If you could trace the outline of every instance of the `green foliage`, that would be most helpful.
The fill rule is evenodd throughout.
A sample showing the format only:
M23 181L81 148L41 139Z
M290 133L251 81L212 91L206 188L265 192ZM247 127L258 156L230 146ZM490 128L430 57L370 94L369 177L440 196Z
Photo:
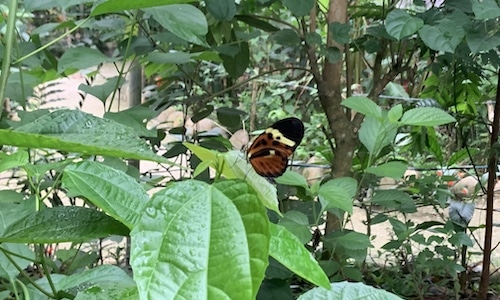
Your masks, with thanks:
M397 161L392 161L375 166L371 166L366 169L365 172L370 173L376 175L380 177L388 177L396 179L402 178L408 166L405 163Z
M424 24L423 20L419 18L410 16L406 11L397 9L390 12L387 16L385 26L388 34L394 38L398 40L408 37L413 34L417 32Z
M287 230L280 226L271 224L270 230L271 234L270 248L269 251L271 256L294 273L313 283L326 289L328 289L329 283L328 277L326 275L320 268L318 263L312 256L306 248L300 246L304 245L298 240L296 236L291 233Z
M137 133L131 128L107 119L98 118L80 111L70 110L60 110L17 125L14 130L0 129L0 144L31 148L48 148L71 152L77 152L92 155L99 154L109 156L149 160L168 163L166 159L153 153L144 140L140 139ZM110 140L116 141L111 145Z
M137 273L135 277L141 298L167 297L172 298L180 296L190 298L250 298L256 294L267 263L269 231L264 208L257 200L255 193L244 183L224 182L209 186L200 182L189 181L179 183L155 194L145 208L142 218L132 232L132 266ZM227 278L233 278L230 283Z
M142 186L135 180L124 172L108 166L96 162L86 161L85 162L70 165L65 168L62 179L62 183L70 196L82 196L97 206L104 209L111 216L121 222L131 229L136 224L140 217L140 212L144 209L145 205L149 198Z
M79 87L79 90L92 95L96 97L104 103L106 102L106 100L116 89L121 87L125 82L124 77L119 76L108 79L105 84L90 86L81 84Z
M49 208L35 212L17 220L4 229L0 238L1 242L22 243L55 243L70 241L78 243L111 235L120 235L124 236L128 234L128 230L120 223L103 213L90 208L76 207L62 207ZM54 219L59 220L54 223Z
M157 22L173 34L185 41L200 45L207 45L205 41L205 36L208 31L208 26L204 14L194 6L186 4L173 4L171 5L156 6L155 8L147 8L143 10L147 13L150 13Z
M357 190L357 184L356 180L352 178L345 177L343 178L337 178L329 181L325 183L320 186L317 193L322 205L325 209L330 208L338 208L348 213L352 213L352 199L355 195Z
M58 62L58 72L61 73L71 74L79 70L95 66L107 62L111 62L116 61L116 59L110 58L105 55L96 49L92 49L87 47L80 47L76 48L68 49L60 58Z
M38 290L31 286L28 287L29 296L33 299L43 299L44 295L39 290L50 290L52 285L56 291L61 291L82 290L84 295L79 295L74 299L88 295L96 298L100 295L105 295L108 297L130 297L136 294L133 279L121 269L115 266L104 265L96 268L90 269L80 273L68 276L53 276L52 282L45 277L36 281ZM62 292L61 295L74 297L69 292Z
M318 289L313 289L302 295L298 299L302 300L313 299L321 299L325 298L330 299L339 299L348 297L350 299L380 299L395 300L402 299L397 296L388 292L365 285L361 283L343 282L339 282L337 283L332 283L329 291Z
M18 216L2 233L0 239L6 242L27 243L55 243L64 241L81 242L112 234L127 235L129 231L116 218L132 229L132 263L135 273L134 279L138 286L138 294L142 297L190 295L197 297L218 298L222 296L252 298L256 295L264 275L269 254L304 278L319 285L328 286L328 280L310 254L294 236L283 228L270 230L266 212L255 191L243 181L226 180L210 185L192 180L174 184L154 194L150 201L141 187L125 173L104 165L86 161L82 163L67 166L63 172L63 183L71 195L77 195L89 200L107 214L92 209L70 206L60 206L46 209L23 216ZM69 286L82 283L61 283L57 286L64 290ZM114 292L121 295L134 286L119 286L124 290ZM103 275L96 268L92 278ZM103 281L91 286L100 289ZM93 293L88 286L85 293ZM236 278L228 284L227 278ZM82 274L80 280L87 280ZM165 285L170 287L166 292Z
M298 0L272 1L164 1L110 0L97 3L78 1L26 1L0 19L5 23L0 93L3 109L6 96L21 120L16 123L2 116L0 134L0 171L12 174L5 190L1 191L0 277L7 282L0 297L51 298L98 299L176 298L205 299L301 298L306 299L355 297L398 299L395 295L358 283L329 283L346 279L368 282L407 297L424 297L429 277L437 277L458 295L457 274L466 270L456 259L461 250L474 244L455 215L442 212L450 196L445 176L428 173L421 176L405 176L406 168L417 163L435 166L460 164L480 155L487 129L476 125L485 112L481 105L493 95L492 71L500 66L498 51L500 43L497 20L500 8L494 0L445 3L445 7L427 9L417 3L407 10L370 3L349 7L351 18L347 24L325 22L329 9L327 1ZM345 81L360 86L371 98L351 95L354 85L348 88L343 110L363 113L361 118L346 114L346 128L354 128L361 143L355 150L353 170L342 170L340 177L352 172L353 177L323 178L312 184L300 174L290 171L276 179L277 186L256 174L239 151L233 151L227 139L209 132L188 131L187 122L198 124L210 117L231 132L241 129L250 115L252 131L287 115L299 115L306 125L306 142L297 149L295 159L307 158L311 154L320 155L329 162L343 154L336 151L340 141L330 140L332 128L317 129L328 123L315 80L324 63L348 63ZM80 92L97 97L107 109L102 119L74 110L39 111L35 99L39 85L91 67L87 84L79 85ZM95 252L80 249L77 244L106 239L111 235L130 236L133 277L114 266L96 266L104 260ZM109 111L126 83L128 68L123 61L142 66L148 83L156 83L156 94L141 105L116 112ZM381 250L391 261L388 267L366 265L374 237L370 226L386 222L394 234ZM183 121L166 129L170 137L180 135L180 140L166 145L166 153L158 152L165 132L145 125L169 107L182 111ZM178 166L180 176L143 174L122 159L144 160L158 163L158 168L170 172ZM368 234L348 229L351 214L363 209ZM422 206L430 206L439 220L415 223L409 219ZM114 64L119 74L98 83L93 80L102 64ZM21 270L34 262L43 269L44 278L32 279ZM406 102L408 96L434 99L439 108ZM326 212L338 218L338 228L325 234ZM73 248L52 253L49 243L74 242ZM384 190L379 184L386 176L395 180L394 189ZM114 43L116 48L110 56L101 52L105 43ZM385 96L403 96L401 103L377 98L381 92ZM345 48L343 52L327 42L331 39ZM471 139L473 148L459 149ZM40 14L52 19L31 20ZM300 286L294 296L289 285ZM347 131L335 133L337 137L352 134Z
M479 20L493 19L499 17L500 15L500 8L497 2L490 0L488 0L481 3L478 1L471 1L472 5L472 10L474 13L475 17Z
M402 113L401 107L397 106L393 107L390 111L383 110L372 101L367 98L356 96L358 97L351 97L342 102L342 105L365 114L366 116L359 131L359 138L368 151L369 155L371 161L379 156L383 148L394 142L399 127L408 125L415 126L437 126L442 125L456 121L452 116L440 109L429 107L414 108Z

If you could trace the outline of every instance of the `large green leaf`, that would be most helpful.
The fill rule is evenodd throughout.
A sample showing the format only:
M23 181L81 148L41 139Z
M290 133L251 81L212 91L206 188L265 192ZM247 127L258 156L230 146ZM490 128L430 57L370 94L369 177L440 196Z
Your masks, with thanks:
M438 108L430 107L419 107L408 110L404 113L401 119L401 124L405 125L420 126L438 126L454 122L457 120L446 112Z
M5 96L9 98L10 100L15 101L20 104L24 106L26 105L26 98L31 96L32 94L33 96L33 86L35 86L27 82L15 82L12 78L12 76L9 76L7 85L5 89Z
M112 235L128 235L128 229L122 224L105 214L94 209L72 206L59 206L52 208L45 208L40 211L32 213L8 226L4 231L0 237L0 242L27 243L49 243L72 242L83 242Z
M370 117L365 117L363 122L359 131L359 138L362 144L366 147L370 154L372 156L376 157L384 147L388 145L393 142L396 136L398 127L397 124L384 121Z
M280 214L278 204L276 188L265 178L257 174L250 164L247 161L241 151L229 151L225 153L219 153L194 144L187 143L183 143L186 147L196 155L202 162L208 162L208 165L225 177L229 179L244 179L257 193L259 199L264 205L266 207Z
M315 2L314 0L283 0L283 4L296 16L299 17L308 15L314 6Z
M460 162L466 160L470 157L469 156L473 157L477 155L477 154L481 152L482 151L478 148L466 147L468 148L463 148L457 151L453 152L453 153L449 158L445 165L447 166L451 166Z
M276 183L286 185L301 187L308 190L309 186L307 180L303 175L297 172L288 170L283 174L275 179Z
M223 61L224 67L231 77L235 78L239 78L245 71L248 66L250 61L249 50L249 46L247 42L241 42L237 44L232 46L238 48L236 53L233 55L229 55L222 53L219 55Z
M454 234L448 239L448 240L451 244L457 247L457 248L462 246L473 247L476 245L475 241L471 239L471 237L465 232L458 232ZM470 207L474 205L473 203L465 203L461 202L461 203L466 205L466 206ZM466 228L468 226L466 225L462 227ZM462 272L466 270L462 268ZM475 208L470 209L473 211L474 209Z
M500 8L498 2L494 0L484 0L480 1L476 0L471 1L472 5L472 9L476 18L480 20L493 19L500 17Z
M302 244L308 243L311 239L312 235L309 222L307 215L299 211L293 210L289 210L284 214L283 218L279 220L279 225L282 226L292 233L299 239Z
M242 182L232 181L211 186L200 181L191 180L172 184L169 188L155 193L144 211L142 218L132 232L131 262L140 297L144 299L250 299L255 296L258 284L263 278L266 265L266 249L269 244L267 225L267 217L264 209L257 200L257 195Z
M383 164L376 166L372 166L366 169L366 172L369 173L376 175L380 177L388 177L396 179L401 179L403 176L407 168L407 164L404 163L399 161L394 161L390 162L387 162Z
M172 52L166 53L156 52L152 52L147 55L145 59L148 61L156 63L167 64L182 64L187 63L193 61L192 57L195 55L189 53L183 52Z
M209 13L214 16L217 20L224 21L229 21L235 16L236 10L235 0L205 0L206 6Z
M49 0L43 1L31 0L27 0L23 2L23 3L27 11L35 11L48 10L51 8L57 7L61 9L65 10L69 7L90 2L92 2L93 1L85 0Z
M278 31L277 31L271 35L271 38L278 44L285 46L293 47L297 47L300 43L301 39L295 30L289 29L290 28L286 28Z
M58 72L62 73L69 70L77 70L84 69L98 65L107 62L112 62L116 60L105 55L99 51L95 49L88 47L78 47L74 48L70 48L65 51L59 60L58 65Z
M351 300L401 300L403 299L384 290L375 288L362 283L344 282L338 282L334 283L331 283L331 287L328 289L318 287L310 290L303 294L297 299L302 300L321 300L325 299L334 300L348 299Z
M139 138L137 133L131 128L117 123L111 120L103 119L75 110L59 110L40 117L13 130L6 130L0 129L0 144L31 148L48 148L93 155L100 155L142 160L149 160L158 162L169 163L167 159L153 153L145 141Z
M490 34L487 29L487 25L482 23L472 29L467 31L466 40L469 47L473 54L475 54L484 51L488 51L500 47L500 32L497 31L495 34Z
M412 213L417 211L416 208L415 201L406 193L402 191L398 190L379 190L375 192L375 193L371 201L376 204L390 209L396 209L404 213Z
M89 287L84 290L79 292L73 300L135 300L139 299L137 288L134 283L125 282L120 280L115 281L95 282Z
M82 291L79 292L73 300L101 300L105 299L110 300L135 300L139 299L139 294L137 291L137 286L131 284L120 280L115 281L111 281L101 282L95 283L91 286Z
M15 266L20 267L23 269L29 266L35 258L35 254L28 246L24 244L2 243L0 246L3 249L11 253L15 253L17 255L11 255L7 258L4 251L0 251L0 276L1 278L14 280L19 273L18 269Z
M159 24L160 24L166 29L178 37L192 43L204 46L208 46L205 40L205 36L208 31L208 26L207 21L203 13L194 6L186 4L171 4L173 5L168 5L145 9L145 11L151 14Z
M104 84L91 86L84 84L80 84L78 88L82 91L92 95L101 100L101 102L105 103L107 98L111 95L111 93L121 87L125 83L125 79L121 76L117 76L108 79Z
M346 44L349 42L350 38L350 34L351 26L348 24L341 23L337 22L332 22L329 26L330 33L332 37L337 43L342 44Z
M2 220L0 223L2 226L6 222L2 219L5 217L1 215L3 214L5 210L3 209L5 204L13 204L18 205L22 202L25 196L23 193L15 191L16 190L0 190L0 202L2 206L2 210L0 210L0 219ZM34 207L33 202L32 205Z
M108 0L100 3L94 7L92 11L91 16L95 16L103 14L107 14L117 12L121 12L126 10L141 9L158 6L163 6L171 4L176 4L189 3L194 2L191 0Z
M270 230L271 234L270 255L279 262L293 272L304 279L314 284L325 288L329 288L329 279L311 254L303 245L296 236L291 233L281 226L270 223Z
M224 154L225 166L231 169L230 173L234 177L230 177L224 173L229 178L235 178L244 179L256 192L260 201L269 209L274 211L279 214L280 214L276 187L270 183L267 179L257 174L251 165L247 161L240 151L230 151Z
M415 17L409 15L405 10L395 9L390 12L387 16L385 22L385 27L388 34L398 40L400 40L414 34L424 25L424 21L422 19Z
M342 56L342 54L339 49L338 47L333 46L331 47L321 48L320 53L322 55L324 55L327 60L331 63L335 63L341 60Z
M0 192L0 203L1 207L0 212L0 233L7 227L11 224L24 218L28 215L35 212L35 202L34 198L23 201L24 195L18 194L14 191L5 190ZM9 194L5 194L9 192Z
M465 35L463 28L451 20L444 19L435 25L424 25L419 31L419 35L423 42L430 48L436 51L441 51L445 52L454 53L456 48L462 40Z
M97 162L88 161L79 164L71 165L65 168L62 180L63 186L67 189L70 196L82 196L90 201L109 215L118 220L130 228L137 222L144 207L149 198L146 192L140 184L126 173Z
M381 107L377 105L374 101L368 98L361 96L352 96L343 101L342 105L363 114L366 116L370 116L376 118L382 118L382 111Z
M357 250L364 250L368 248L373 246L370 241L370 237L365 234L353 231L345 230L341 232L336 232L335 243L342 246L343 248L354 251Z
M6 170L14 168L23 166L29 163L29 155L27 151L18 151L9 155L3 152L0 152L0 172L6 171Z
M225 126L229 128L239 128L241 125L244 119L247 115L247 112L241 110L236 108L224 106L217 108L216 112L218 121L222 124L221 125Z
M152 119L157 116L160 112L154 110L149 107L139 106L135 106L118 112L106 112L103 117L106 119L110 119L116 122L134 129L138 135L145 137L154 137L158 136L156 130L147 130L147 121Z
M249 247L250 265L252 272L253 292L252 299L254 299L260 287L268 263L270 235L269 234L269 221L265 207L256 198L255 191L245 182L234 180L220 181L213 186L224 193L228 198L232 200L238 211L242 219L244 225Z
M249 15L236 15L236 19L239 21L243 22L251 26L262 30L268 32L274 32L279 30L280 29L265 21L255 16Z
M352 213L353 207L352 199L355 195L357 190L357 182L355 179L348 177L343 177L341 178L337 178L330 180L319 187L318 194L320 200L324 208L324 209L331 208L339 208L349 213Z
M79 291L86 291L87 295L91 291L98 294L103 289L107 289L111 293L104 298L94 298L84 297L83 299L126 299L128 298L112 298L111 295L116 293L121 296L126 296L122 294L129 289L135 289L135 284L132 278L128 275L120 267L109 265L103 265L67 276L56 274L51 274L51 282L48 281L46 276L36 281L38 288L41 288L47 291L51 290L52 284L57 291L63 291L77 296L75 299L82 299L76 295L82 293ZM44 295L41 295L40 291L35 287L29 286L30 292L36 296L31 299L45 299Z
M388 112L387 119L392 123L396 123L402 117L403 113L403 108L401 104L399 104L392 107L391 108Z

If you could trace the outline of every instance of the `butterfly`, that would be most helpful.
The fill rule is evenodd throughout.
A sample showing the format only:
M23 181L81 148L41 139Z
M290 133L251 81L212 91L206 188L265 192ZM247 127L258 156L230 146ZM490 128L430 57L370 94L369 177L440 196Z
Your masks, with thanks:
M256 172L263 177L272 178L280 176L284 173L288 165L288 159L300 143L304 135L304 126L301 120L294 117L290 117L276 122L259 135L255 139L249 147L247 151L247 158L250 163Z

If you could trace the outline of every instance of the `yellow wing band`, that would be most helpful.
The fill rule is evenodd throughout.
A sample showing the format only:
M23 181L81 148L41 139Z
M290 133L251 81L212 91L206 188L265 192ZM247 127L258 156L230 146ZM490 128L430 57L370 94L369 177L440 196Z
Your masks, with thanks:
M281 143L293 148L297 144L294 141L287 138L278 130L271 127L265 130L265 133L269 134L270 132L272 135L274 140L275 139L277 140Z

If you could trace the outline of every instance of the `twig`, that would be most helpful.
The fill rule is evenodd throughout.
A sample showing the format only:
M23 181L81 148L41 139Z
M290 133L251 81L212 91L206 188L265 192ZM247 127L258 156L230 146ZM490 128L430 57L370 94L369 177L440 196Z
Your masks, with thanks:
M483 257L483 263L480 286L479 289L479 299L486 300L489 285L490 273L491 250L492 242L493 220L494 196L494 187L496 179L497 159L497 148L499 130L500 124L499 125L500 117L500 68L498 74L496 101L494 109L494 118L492 126L491 143L490 142L491 147L488 168L489 175L488 180L486 204L486 220L485 237Z

